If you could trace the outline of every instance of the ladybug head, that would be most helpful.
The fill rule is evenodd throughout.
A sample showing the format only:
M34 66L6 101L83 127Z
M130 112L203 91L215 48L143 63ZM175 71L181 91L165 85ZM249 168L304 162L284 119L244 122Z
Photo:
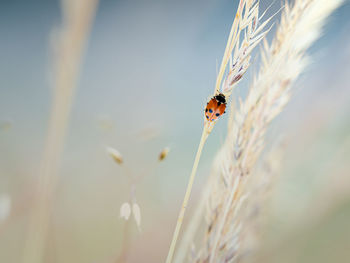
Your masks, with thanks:
M217 95L213 97L220 103L225 104L226 104L226 99L224 94L220 93Z

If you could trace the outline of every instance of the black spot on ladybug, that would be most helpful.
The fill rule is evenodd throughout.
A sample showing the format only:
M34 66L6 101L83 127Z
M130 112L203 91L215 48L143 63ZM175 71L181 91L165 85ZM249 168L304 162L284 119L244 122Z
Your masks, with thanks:
M209 111L207 110L209 109L205 109L205 112Z
M218 113L215 114L217 117L221 115Z
M212 109L209 109L209 113L212 113L213 112Z
M207 119L209 119L209 116L206 116Z

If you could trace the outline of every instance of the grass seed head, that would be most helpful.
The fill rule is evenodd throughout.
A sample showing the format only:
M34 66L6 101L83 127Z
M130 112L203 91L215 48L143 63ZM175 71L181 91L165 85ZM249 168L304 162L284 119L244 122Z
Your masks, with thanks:
M160 153L158 159L159 161L163 161L167 156L170 150L170 149L169 147L165 147Z
M140 207L137 203L133 203L132 208L133 215L136 223L139 230L140 232L141 230L141 212Z
M259 18L259 0L241 0L238 9L235 20L234 20L227 43L224 56L216 82L214 96L221 94L224 96L226 101L228 101L233 89L243 77L250 65L251 53L254 49L264 38L271 28L264 30L267 24L269 23L273 16L260 23L265 14L266 10ZM212 120L205 117L204 120L204 127L208 134L210 133L216 123L217 119ZM222 79L228 64L228 73L223 82ZM220 90L221 81L223 83Z
M120 165L123 164L123 158L120 152L117 150L111 147L107 147L106 150L108 154L112 157L114 161Z
M120 208L120 217L126 220L128 220L131 214L131 208L129 203L127 202L126 202L122 204Z
M251 247L243 248L242 240L251 237L251 230L254 225L246 220L245 216L249 209L253 209L252 204L253 199L251 193L258 193L252 189L252 185L262 186L258 181L258 175L256 171L257 161L260 159L265 146L265 135L270 123L283 109L290 99L291 93L291 86L296 79L303 71L307 63L305 54L306 50L319 35L326 17L343 1L339 0L330 1L326 0L296 0L293 7L286 3L275 37L271 44L265 43L262 53L262 62L259 72L252 83L248 94L245 99L238 98L239 104L234 110L235 114L230 120L228 134L224 145L220 151L216 172L210 182L211 191L208 201L208 209L206 214L207 224L205 231L205 239L202 247L198 252L199 258L196 262L239 262Z

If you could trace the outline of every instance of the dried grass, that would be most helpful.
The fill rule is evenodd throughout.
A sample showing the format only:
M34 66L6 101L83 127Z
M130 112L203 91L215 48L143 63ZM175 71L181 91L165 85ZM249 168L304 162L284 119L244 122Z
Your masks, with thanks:
M54 62L53 60L54 78L53 100L46 144L39 174L37 190L32 215L30 219L28 232L23 253L23 262L30 263L38 263L43 262L47 237L49 229L51 211L53 202L55 186L58 180L57 176L66 132L74 94L77 85L77 81L83 52L97 5L98 0L62 0L63 20L61 28L53 36Z
M259 22L264 15L260 16L258 11L259 5L259 0L240 0L235 18L233 22L225 50L220 69L218 74L214 91L214 96L221 93L225 96L226 102L229 98L233 89L243 76L249 66L251 52L264 37L269 30L262 32L265 27L271 18L267 19L265 22L258 26ZM195 177L202 151L207 139L213 128L217 119L206 119L203 115L204 119L204 126L201 138L194 161L192 170L186 190L184 198L178 217L176 225L170 246L166 261L167 263L171 263L175 250L176 245L180 232L186 209L191 193ZM222 84L222 82L228 64L229 62L228 73L226 79ZM220 89L221 83L222 85L221 90Z
M271 45L265 41L261 52L262 64L260 69L250 88L249 93L245 100L239 99L239 107L234 110L234 116L229 124L230 129L225 142L218 156L216 166L220 168L215 175L215 180L211 182L211 192L208 202L206 217L207 222L204 242L193 260L195 262L236 262L242 259L250 249L242 245L243 241L249 239L250 221L245 217L252 208L249 201L255 190L261 183L255 170L265 144L265 134L269 124L283 109L291 97L291 88L293 83L306 67L308 60L305 54L306 49L319 37L322 26L331 12L340 5L341 1L313 0L296 0L292 7L286 2L280 24ZM271 178L267 183L272 183Z

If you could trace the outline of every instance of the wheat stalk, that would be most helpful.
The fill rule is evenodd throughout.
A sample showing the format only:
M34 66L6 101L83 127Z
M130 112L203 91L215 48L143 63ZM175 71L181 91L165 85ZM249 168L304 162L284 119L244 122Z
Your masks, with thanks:
M63 18L62 28L55 36L54 79L54 94L50 120L44 153L40 168L33 213L30 218L28 233L24 248L23 257L23 262L30 263L39 263L43 261L43 257L47 236L55 185L57 184L57 175L60 159L63 149L63 145L67 127L75 88L76 88L78 75L83 51L97 5L98 0L62 0Z
M215 85L214 94L223 93L227 99L229 98L233 89L241 79L249 66L251 52L261 40L262 40L269 30L262 31L271 18L266 20L265 22L258 26L260 20L264 15L260 16L258 11L259 5L259 0L240 0L235 18L232 25L222 61ZM181 228L186 209L190 196L200 158L205 143L215 124L215 121L204 118L204 126L201 138L187 187L182 205L179 214L167 257L166 262L171 263L174 254L177 241ZM222 82L228 63L229 63L228 73L224 82ZM239 41L243 33L243 38L242 42ZM219 90L222 83L221 92Z
M207 216L207 226L204 244L194 261L199 262L234 262L242 256L244 251L240 250L244 222L242 209L242 205L248 198L251 191L247 185L247 178L254 176L253 170L265 144L264 137L269 124L282 110L289 100L291 85L304 69L307 64L306 49L318 38L322 26L327 16L340 4L341 0L330 1L326 0L296 0L292 8L286 3L279 27L271 46L264 40L264 47L261 53L262 57L262 64L258 75L255 79L245 100L240 99L240 104L231 123L232 130L228 134L224 145L220 152L220 160L221 170L210 194Z

